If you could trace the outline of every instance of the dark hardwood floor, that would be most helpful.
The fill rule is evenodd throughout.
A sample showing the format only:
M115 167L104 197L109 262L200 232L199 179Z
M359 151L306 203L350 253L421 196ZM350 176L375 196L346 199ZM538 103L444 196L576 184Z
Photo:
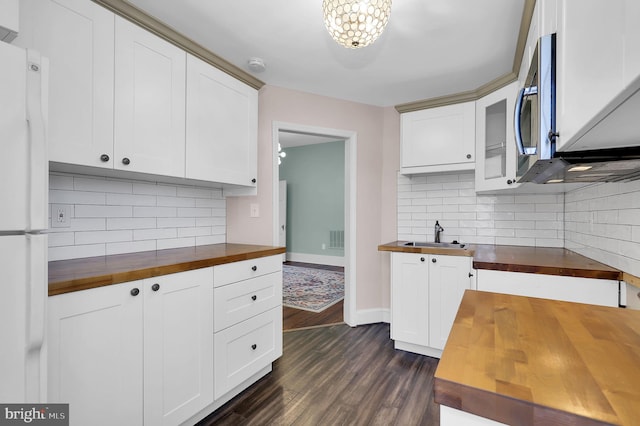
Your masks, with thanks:
M287 307L283 307L283 330L285 331L336 324L344 322L343 312L344 306L344 301L341 301L319 313L318 313ZM297 266L342 272L344 272L344 267L287 261L285 265Z
M374 324L352 328L344 324L289 332L284 334L283 356L275 362L273 371L201 422L198 426L226 425L439 425L439 406L433 402L433 376L438 363L437 359L395 350L389 336L389 324Z

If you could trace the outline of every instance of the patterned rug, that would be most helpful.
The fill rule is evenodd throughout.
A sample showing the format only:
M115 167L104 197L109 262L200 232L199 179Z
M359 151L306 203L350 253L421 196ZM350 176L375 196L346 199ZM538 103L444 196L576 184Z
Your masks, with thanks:
M286 306L318 313L324 310L338 302L344 298L344 272L331 271L297 266L283 265L283 305Z

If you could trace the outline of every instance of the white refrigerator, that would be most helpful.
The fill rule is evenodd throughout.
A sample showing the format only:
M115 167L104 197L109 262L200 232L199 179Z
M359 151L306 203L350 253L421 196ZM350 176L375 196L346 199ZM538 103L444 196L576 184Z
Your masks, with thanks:
M44 350L47 291L47 236L45 232L48 227L48 163L46 134L48 62L36 53L0 41L0 403L46 403L46 360Z

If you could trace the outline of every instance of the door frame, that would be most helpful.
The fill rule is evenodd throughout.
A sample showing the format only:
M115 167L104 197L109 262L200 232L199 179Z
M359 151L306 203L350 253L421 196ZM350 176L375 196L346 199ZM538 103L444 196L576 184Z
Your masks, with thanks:
M272 127L272 152L273 178L272 182L273 194L273 245L279 245L279 172L278 157L279 131L285 131L303 133L314 135L334 137L345 141L345 247L344 251L345 261L345 275L344 322L353 327L357 325L356 296L356 210L357 168L357 132L353 131L320 127L304 125L286 122L274 121Z

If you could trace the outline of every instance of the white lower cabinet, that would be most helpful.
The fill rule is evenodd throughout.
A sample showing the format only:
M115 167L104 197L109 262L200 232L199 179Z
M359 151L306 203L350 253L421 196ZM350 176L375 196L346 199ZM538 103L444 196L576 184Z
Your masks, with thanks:
M213 267L55 296L49 298L49 388L50 402L70 403L70 425L178 425L213 402Z
M143 289L143 280L49 297L48 304L48 399L50 403L68 403L70 411L70 425L143 425L143 299L140 295L133 297L131 291Z
M229 393L253 377L282 355L282 265L280 255L262 258L249 260L216 266L214 272L215 291L214 340L215 353L214 357L215 385L215 400L228 397Z
M270 370L271 363L282 355L282 272L281 259L279 255L205 268L49 297L48 311L48 390L50 402L70 403L70 425L174 425L195 423L223 404Z
M477 271L477 289L483 291L549 299L614 307L619 307L619 281L612 280L526 273L489 270L482 269Z
M465 290L473 287L471 257L460 256L433 255L395 252L391 254L391 337L395 342L396 348L439 358L446 342L461 300Z

